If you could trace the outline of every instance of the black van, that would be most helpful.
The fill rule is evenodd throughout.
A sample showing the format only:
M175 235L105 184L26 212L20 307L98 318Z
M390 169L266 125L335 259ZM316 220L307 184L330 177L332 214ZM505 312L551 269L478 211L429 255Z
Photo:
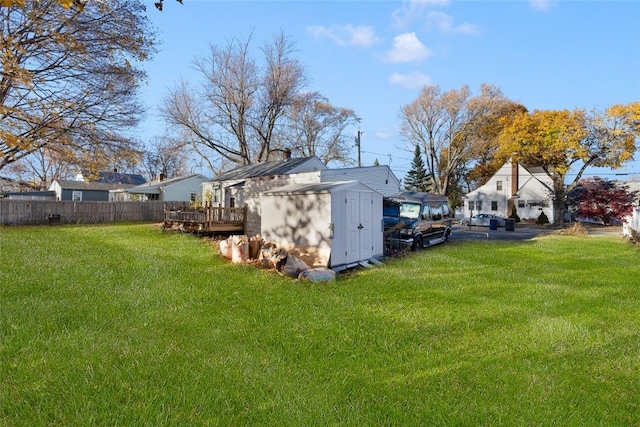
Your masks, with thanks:
M402 192L383 199L383 217L385 236L385 240L388 245L394 245L411 248L411 250L416 250L439 243L445 242L451 233L453 215L448 203L446 196L419 192Z

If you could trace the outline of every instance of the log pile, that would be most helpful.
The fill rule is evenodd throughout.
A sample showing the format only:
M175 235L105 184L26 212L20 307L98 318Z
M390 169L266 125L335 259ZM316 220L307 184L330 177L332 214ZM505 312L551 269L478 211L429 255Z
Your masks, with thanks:
M292 252L278 247L274 244L269 242L265 242L259 235L254 236L249 239L246 235L233 235L228 238L219 242L219 252L222 257L229 260L234 263L256 263L264 267L274 269L282 275L312 282L328 282L335 281L335 277L336 273L332 270L325 267L311 267L299 257L295 256Z

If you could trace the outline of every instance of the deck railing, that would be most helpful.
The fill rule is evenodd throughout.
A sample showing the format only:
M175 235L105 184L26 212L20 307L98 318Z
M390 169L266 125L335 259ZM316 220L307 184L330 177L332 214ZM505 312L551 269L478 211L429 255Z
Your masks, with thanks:
M173 226L177 224L184 228L194 231L206 232L225 231L240 231L244 229L246 216L246 208L235 208L206 206L197 208L178 208L176 209L168 207L165 211L164 218L166 226Z

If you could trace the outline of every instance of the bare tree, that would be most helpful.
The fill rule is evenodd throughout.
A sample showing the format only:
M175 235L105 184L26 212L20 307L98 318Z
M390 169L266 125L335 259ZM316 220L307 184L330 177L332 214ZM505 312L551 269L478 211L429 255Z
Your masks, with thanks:
M85 167L102 167L109 162L110 153L137 153L136 144L121 133L136 125L144 110L137 98L137 89L147 75L137 65L154 54L155 37L144 14L144 3L139 0L111 0L107 2L75 2L67 8L61 8L59 1L51 0L27 1L23 7L13 6L0 9L2 28L0 35L0 162L0 169L46 147L61 154L72 154L77 156L69 162L85 161Z
M427 172L434 177L433 188L434 193L447 194L459 185L458 181L465 175L465 169L474 159L477 154L482 151L480 147L486 147L487 125L496 119L496 115L503 111L505 103L511 103L502 94L500 90L490 85L483 85L479 96L473 97L468 87L464 85L461 89L442 92L439 86L426 86L412 103L402 107L400 115L402 122L402 131L406 139L413 145L420 145L425 153Z
M185 142L211 150L218 157L212 163L230 162L234 164L251 164L269 160L272 154L281 148L274 146L276 136L281 130L287 109L292 103L295 95L304 87L306 79L303 67L293 56L295 51L293 43L281 33L262 48L263 66L259 65L257 60L250 53L251 36L246 41L232 40L224 47L211 46L209 56L196 59L195 66L204 79L199 88L193 88L186 82L182 82L169 92L160 110L162 115L175 131L180 133Z
M184 148L184 144L173 141L166 137L156 137L144 153L143 158L143 164L146 173L150 179L154 179L161 174L167 178L181 175L185 173L187 169L187 158Z
M352 138L344 132L349 126L357 124L360 120L352 109L334 107L328 99L317 92L307 92L297 94L287 112L288 126L283 132L283 138L292 150L299 150L303 156L315 156L319 158L326 164L333 161L343 164L347 164L351 161L349 157L352 145Z

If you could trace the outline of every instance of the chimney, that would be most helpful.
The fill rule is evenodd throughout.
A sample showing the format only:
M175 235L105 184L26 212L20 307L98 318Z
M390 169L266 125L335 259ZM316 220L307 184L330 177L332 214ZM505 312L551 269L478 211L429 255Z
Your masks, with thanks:
M511 159L511 196L508 198L507 205L508 212L507 215L511 214L515 201L513 196L516 194L519 189L518 163Z
M291 157L291 150L287 148L283 152L283 160L289 160Z
M164 177L164 174L163 173L159 173L158 177L158 181L163 181Z
M516 194L519 188L518 163L512 160L511 173L511 184L512 186L511 191L511 195Z

